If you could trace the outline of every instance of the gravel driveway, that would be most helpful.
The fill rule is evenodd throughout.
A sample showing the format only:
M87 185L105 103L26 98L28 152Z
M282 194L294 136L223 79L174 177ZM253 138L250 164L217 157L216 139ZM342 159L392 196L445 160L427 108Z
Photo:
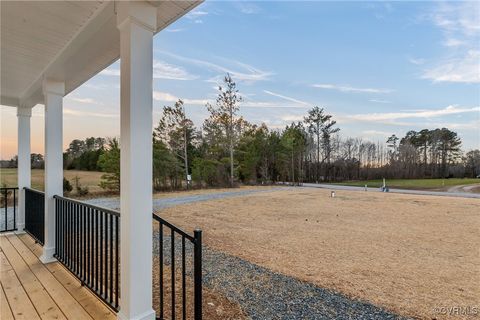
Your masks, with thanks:
M155 211L179 205L202 201L206 201L225 198L230 197L235 197L247 195L255 193L269 192L277 190L285 190L285 187L280 187L276 188L273 188L257 190L250 190L232 191L213 193L209 193L177 197L157 199L153 199L153 210ZM120 200L117 196L113 198L101 198L85 200L85 202L98 206L112 209L119 210L120 204Z

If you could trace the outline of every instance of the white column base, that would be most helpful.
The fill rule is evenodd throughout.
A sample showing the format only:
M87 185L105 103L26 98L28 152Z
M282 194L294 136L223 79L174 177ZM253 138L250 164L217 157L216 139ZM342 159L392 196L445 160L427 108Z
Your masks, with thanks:
M43 252L39 259L42 263L46 264L49 263L56 262L57 260L54 256L55 251L55 247L51 247L47 248L48 247L43 247Z
M25 234L26 232L24 231L25 227L25 226L24 222L23 224L17 223L17 231L16 229L15 234Z
M136 316L130 318L122 313L122 310L119 311L117 317L117 319L122 320L154 320L156 319L155 314L155 312L152 308L152 310Z

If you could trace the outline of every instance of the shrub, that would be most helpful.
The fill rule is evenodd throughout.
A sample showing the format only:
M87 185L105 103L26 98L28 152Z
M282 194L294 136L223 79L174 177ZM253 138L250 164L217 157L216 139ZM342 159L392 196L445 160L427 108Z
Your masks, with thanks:
M82 196L84 196L88 194L89 192L88 186L82 187L80 183L80 178L77 176L75 176L74 179L75 187L77 195Z
M73 188L70 182L64 177L63 180L63 191L67 193L71 192L73 189Z

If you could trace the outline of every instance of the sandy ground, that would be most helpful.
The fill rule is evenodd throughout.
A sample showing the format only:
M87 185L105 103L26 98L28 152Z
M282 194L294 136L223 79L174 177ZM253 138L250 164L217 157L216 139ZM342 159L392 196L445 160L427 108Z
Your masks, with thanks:
M204 241L208 246L240 257L275 271L307 281L386 308L398 314L425 319L443 319L447 318L478 319L479 315L447 317L441 308L480 308L480 200L473 199L361 192L337 191L336 198L330 198L330 190L300 188L254 194L248 196L183 205L162 210L162 217L188 230L198 226L204 230Z

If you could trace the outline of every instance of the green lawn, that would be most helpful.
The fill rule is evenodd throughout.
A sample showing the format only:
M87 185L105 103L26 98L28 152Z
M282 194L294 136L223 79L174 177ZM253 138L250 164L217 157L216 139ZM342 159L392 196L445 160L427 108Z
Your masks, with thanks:
M467 178L463 179L457 178L453 178L449 179L386 179L386 185L391 188L410 189L420 189L424 190L433 189L441 189L455 186L459 185L476 184L480 184L480 179L475 179ZM364 187L367 183L368 187L380 187L384 184L382 178L377 180L349 181L342 182L338 183L333 183L340 185L357 186Z

